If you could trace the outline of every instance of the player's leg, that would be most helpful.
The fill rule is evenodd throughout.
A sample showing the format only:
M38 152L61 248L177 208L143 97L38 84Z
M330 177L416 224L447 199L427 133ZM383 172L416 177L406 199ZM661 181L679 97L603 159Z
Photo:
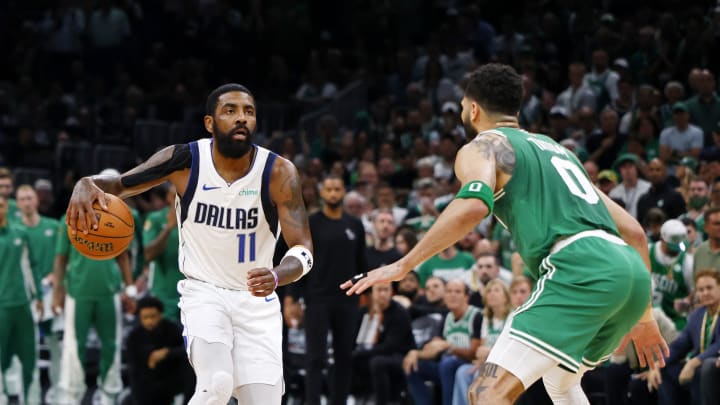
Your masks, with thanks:
M23 305L16 308L15 316L17 317L13 330L13 352L17 355L22 367L22 397L28 399L28 393L35 374L37 361L37 339L35 331L35 326L29 306ZM39 397L34 399L38 401Z
M85 300L76 300L68 294L65 299L64 314L65 320L63 344L60 366L60 376L57 389L57 403L61 405L67 404L71 405L79 403L86 389L84 368L85 348L90 322L91 312L91 303Z
M7 404L7 395L5 391L5 373L9 367L12 359L11 344L12 329L11 326L13 325L12 308L0 308L0 325L5 326L0 328L0 404Z
M183 280L178 283L178 290L182 296L180 304L183 333L190 362L194 370L196 377L195 391L188 405L225 405L230 398L234 387L234 373L232 352L233 340L233 328L227 305L220 293L220 289L206 283L190 280Z
M327 364L327 336L329 328L329 324L328 305L323 303L309 303L306 308L305 315L306 355L306 365L305 394L307 405L315 405L320 404L320 397L322 393L323 381L323 370Z
M559 367L552 368L543 378L543 382L547 392L555 405L589 405L589 402L581 386L581 380L583 375L589 368L581 365L581 369L576 373L570 372Z
M558 366L559 362L550 355L542 352L519 340L511 337L507 323L506 327L494 345L486 362L480 369L478 378L474 381L469 390L468 395L470 405L484 404L513 404L521 394L544 375Z
M330 399L329 404L334 405L342 405L346 404L348 393L349 395L352 376L352 354L355 342L356 334L357 319L359 311L356 302L340 303L331 305L329 309L331 312L330 323L333 339L333 352L334 364L332 370L332 375L328 376L330 387Z
M106 297L97 298L93 322L101 344L100 355L100 374L98 378L98 388L101 392L102 403L110 403L114 402L114 398L122 391L122 383L120 367L121 326L122 316L120 298L118 294Z
M235 388L233 395L238 401L238 405L268 404L269 405L281 403L283 392L284 394L284 383L282 377L273 385L259 383L243 385Z
M222 342L209 343L201 338L193 338L190 343L190 360L195 372L197 381L195 392L188 405L226 405L232 394L234 385L232 356L230 347Z

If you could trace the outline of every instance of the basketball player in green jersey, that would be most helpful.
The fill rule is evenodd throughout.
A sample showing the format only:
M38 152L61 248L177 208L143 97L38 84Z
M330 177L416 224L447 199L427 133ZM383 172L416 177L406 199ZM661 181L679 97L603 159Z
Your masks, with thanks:
M651 288L647 242L643 228L629 214L592 186L581 164L573 154L546 136L528 133L518 128L517 116L523 92L519 75L509 66L488 63L470 76L462 103L462 118L469 136L477 135L457 153L454 172L462 184L461 190L422 239L405 257L391 264L357 276L341 285L349 294L361 292L377 282L398 280L426 259L460 239L494 209L496 218L508 229L523 260L538 281L531 297L509 317L478 378L467 393L471 404L512 404L527 387L541 378L555 404L589 404L580 385L582 374L602 362L619 346L633 340L642 366L654 367L653 356L661 366L668 351L650 311Z
M50 353L50 364L49 368L50 388L48 398L53 398L57 382L59 378L59 362L61 350L60 343L60 333L61 325L58 318L54 318L51 306L52 300L51 285L56 239L57 235L58 221L52 218L41 216L38 211L39 201L36 191L32 186L25 184L19 187L16 192L18 209L21 214L20 220L15 223L25 230L32 249L33 276L42 288L43 306L42 316L38 316L38 325ZM35 376L32 383L35 384Z
M106 405L113 404L122 387L120 364L122 314L121 301L130 304L128 298L134 298L137 292L133 283L129 254L127 250L114 259L94 260L81 255L70 243L64 215L60 221L55 251L54 270L53 309L56 314L63 313L65 318L63 343L59 377L55 400L57 405L73 405L81 402L87 388L85 383L86 345L90 326L94 327L100 342L100 372L98 378L98 397L101 404ZM120 295L121 277L125 286L124 295Z
M178 251L179 247L178 238L177 218L175 210L175 204L176 188L169 182L165 196L168 206L148 214L144 226L143 239L145 259L150 263L149 287L151 294L161 300L164 306L163 317L180 323L178 303L180 298L177 288L177 283L186 277L179 271L178 258Z

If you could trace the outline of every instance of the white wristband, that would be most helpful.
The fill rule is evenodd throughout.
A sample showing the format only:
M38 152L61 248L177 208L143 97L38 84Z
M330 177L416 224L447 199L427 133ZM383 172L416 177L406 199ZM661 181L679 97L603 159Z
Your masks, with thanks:
M134 298L133 299L137 297L138 293L137 287L133 284L129 284L131 285L127 285L124 290L125 294L130 298Z
M297 258L300 262L302 266L303 270L301 277L305 276L312 268L313 264L313 258L312 254L308 249L301 245L296 245L289 249L285 255L284 254L283 260L287 257L293 257Z

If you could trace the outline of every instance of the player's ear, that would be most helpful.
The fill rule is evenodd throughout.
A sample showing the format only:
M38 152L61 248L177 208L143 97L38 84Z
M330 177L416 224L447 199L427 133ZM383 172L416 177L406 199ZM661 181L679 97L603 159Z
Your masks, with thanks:
M204 125L207 132L212 134L213 130L212 132L213 127L214 119L211 115L205 115L204 118Z

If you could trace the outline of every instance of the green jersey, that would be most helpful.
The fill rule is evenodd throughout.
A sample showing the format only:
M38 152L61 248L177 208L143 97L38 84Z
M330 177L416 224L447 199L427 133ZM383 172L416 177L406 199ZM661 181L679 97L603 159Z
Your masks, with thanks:
M649 246L649 254L651 263L652 277L654 282L653 301L653 305L661 308L666 315L672 319L676 326L677 330L681 330L685 327L686 321L686 317L675 310L674 303L675 299L682 299L688 296L692 288L692 278L693 274L692 265L692 257L683 252L674 257L666 256L660 248L660 242L655 242Z
M28 304L31 296L40 299L41 291L39 280L33 277L32 270L32 252L33 248L30 243L26 231L14 222L8 222L5 227L0 228L0 276L0 308L10 307Z
M455 278L465 278L464 273L472 268L475 262L472 255L463 251L458 251L456 255L450 259L442 259L439 254L432 257L419 266L417 272L421 287L424 288L426 280L432 276L436 276L448 280Z
M184 279L184 275L180 272L178 262L178 251L179 247L178 238L178 230L176 226L169 234L165 248L160 255L150 263L151 273L151 290L152 294L164 300L174 300L176 306L179 296L177 289L177 282ZM146 247L155 240L163 229L167 222L167 214L170 208L165 208L160 210L150 213L145 220L143 237L143 243Z
M466 311L460 319L455 320L453 313L449 312L446 316L443 331L443 335L446 341L452 346L458 348L468 349L471 347L471 343L474 333L473 328L476 315L477 316L482 316L478 308L470 305Z
M16 200L12 198L9 198L8 200L7 198L8 206L7 218L9 222L19 222L21 219L21 213L18 209Z
M523 130L511 128L499 128L486 132L502 135L507 139L514 149L516 162L511 178L505 186L496 192L494 213L499 222L510 231L517 250L536 279L541 261L548 255L553 245L558 239L570 236L586 230L604 230L614 235L620 235L607 208L598 195L582 166L574 154L547 136L529 133Z
M58 233L55 254L66 256L68 260L67 270L64 281L69 295L76 299L92 299L104 297L119 292L121 285L121 275L119 267L115 259L97 260L87 258L74 249L70 243L65 222L65 216L62 217L58 229Z
M16 224L25 230L28 236L29 242L32 247L33 261L34 265L33 270L34 277L41 280L53 271L54 254L59 223L56 219L41 216L39 222L36 226L30 227L26 225L21 221Z
M134 237L129 246L128 250L130 251L131 267L133 275L133 279L137 279L142 274L145 263L143 248L143 231L139 225L143 223L139 212L135 209L131 208L134 224Z

